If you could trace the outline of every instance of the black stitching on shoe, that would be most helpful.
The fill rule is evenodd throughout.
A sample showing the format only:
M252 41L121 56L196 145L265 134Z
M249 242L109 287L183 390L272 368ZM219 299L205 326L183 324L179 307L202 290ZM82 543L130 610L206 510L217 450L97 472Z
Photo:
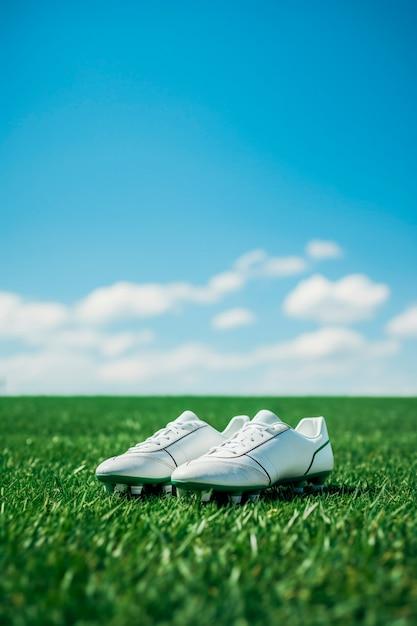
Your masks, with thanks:
M248 454L245 456L247 456L252 460L256 462L264 471L268 477L270 485L272 484L271 478L268 472L264 466L258 461L254 458Z

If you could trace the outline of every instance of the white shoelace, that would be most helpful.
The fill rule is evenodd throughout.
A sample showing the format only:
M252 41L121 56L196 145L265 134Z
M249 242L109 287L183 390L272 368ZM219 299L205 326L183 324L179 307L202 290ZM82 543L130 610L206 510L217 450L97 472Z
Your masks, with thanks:
M239 454L243 452L254 443L258 442L265 438L265 433L273 434L274 432L270 425L259 423L248 423L231 438L218 446L210 449L209 453L221 450L230 452L234 454Z
M172 436L178 436L186 432L192 432L196 426L196 422L189 422L181 423L169 422L167 426L159 430L142 442L137 443L134 447L129 448L128 452L135 451L142 447L149 445L155 445L160 446L171 440Z

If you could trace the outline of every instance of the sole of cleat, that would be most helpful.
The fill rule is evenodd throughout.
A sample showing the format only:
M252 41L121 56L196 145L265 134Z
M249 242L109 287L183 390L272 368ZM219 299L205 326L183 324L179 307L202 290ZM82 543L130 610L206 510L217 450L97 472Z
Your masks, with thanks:
M132 496L136 496L137 497L142 495L143 490L143 486L139 485L132 485L130 488L130 489Z
M188 492L195 492L200 495L200 502L209 502L213 494L217 498L222 496L227 501L235 503L242 500L249 502L258 502L262 492L271 487L287 486L291 486L296 494L303 494L305 486L309 483L312 487L315 493L322 493L323 491L325 482L331 472L325 471L317 474L300 476L279 480L275 483L268 486L254 485L250 487L236 485L232 486L219 485L173 481L179 496L184 495Z

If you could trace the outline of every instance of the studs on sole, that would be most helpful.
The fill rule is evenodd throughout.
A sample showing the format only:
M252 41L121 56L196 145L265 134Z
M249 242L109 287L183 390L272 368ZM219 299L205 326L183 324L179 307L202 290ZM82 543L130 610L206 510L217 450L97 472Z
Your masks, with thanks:
M116 484L114 487L114 492L117 493L123 494L127 493L128 489L128 485L124 484Z
M324 488L324 484L327 477L317 477L311 480L314 492L318 493L322 493Z
M318 493L322 493L324 488L324 483L320 483L322 484L313 484L313 488L314 492Z
M326 475L318 476L311 479L311 482L313 487L313 491L317 493L322 493L323 491L325 482L328 476Z
M305 481L301 481L293 484L293 487L296 494L303 494L305 485L306 483Z
M205 503L209 502L211 498L212 492L211 490L207 491L203 491L201 492L200 501L201 503Z
M116 494L137 497L148 495L172 495L181 498L194 493L199 497L201 503L207 503L214 499L220 503L230 503L236 505L247 503L257 503L262 499L262 495L261 491L239 493L221 492L211 489L203 491L190 490L184 487L175 486L170 483L156 484L135 485L104 483L103 486L105 492L109 494L115 493ZM311 478L307 477L303 480L299 480L282 484L283 487L290 487L296 495L301 495L305 493L305 488L308 482L308 493L322 494L327 476L320 475ZM280 483L276 483L275 488L280 486Z

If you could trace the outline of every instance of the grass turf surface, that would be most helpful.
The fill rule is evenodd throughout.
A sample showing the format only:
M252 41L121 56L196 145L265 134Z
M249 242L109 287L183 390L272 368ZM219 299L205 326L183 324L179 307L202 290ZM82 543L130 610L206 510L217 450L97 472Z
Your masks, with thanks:
M0 496L0 622L12 626L52 625L93 626L142 626L275 625L296 626L353 624L406 626L417 623L417 399L349 398L6 398L0 398L1 491ZM199 505L195 499L150 496L142 501L106 495L93 474L98 463L150 435L187 408L221 429L234 414L247 413L252 417L260 408L269 408L294 427L301 416L325 415L335 455L335 467L322 495L295 496L290 488L271 489L260 503L241 506Z

